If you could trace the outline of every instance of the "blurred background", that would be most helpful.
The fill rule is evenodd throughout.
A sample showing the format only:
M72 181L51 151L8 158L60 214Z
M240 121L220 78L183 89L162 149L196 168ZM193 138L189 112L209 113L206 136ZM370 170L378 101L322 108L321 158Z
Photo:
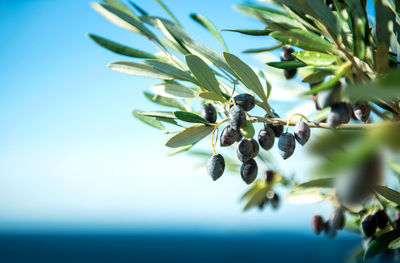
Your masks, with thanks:
M248 188L236 174L227 174L214 183L198 165L206 161L187 155L168 156L164 142L169 137L133 118L130 111L134 108L141 110L158 109L142 96L142 91L155 84L156 80L125 75L111 70L105 66L112 61L129 59L109 52L96 45L86 34L93 33L151 52L157 51L145 38L130 33L111 24L91 9L87 0L1 0L0 5L0 201L0 262L196 262L240 262L254 260L261 262L317 262L323 261L342 262L361 241L358 236L341 232L335 240L314 236L310 228L310 218L318 212L328 217L331 207L322 205L294 205L283 201L279 211L253 209L243 214L239 196ZM191 11L205 15L220 29L262 29L261 23L239 13L233 7L240 0L208 1L191 1L165 0L189 33L198 41L222 52L217 42L202 28L189 18ZM271 46L275 44L268 38L252 37L224 31L223 35L231 53L236 54L251 65L266 68L261 62L278 60L278 52L260 58L240 53L245 49ZM273 105L282 115L295 105L300 105L305 113L311 106L303 101L291 101L287 94L294 87L301 91L303 87L295 80L288 83L281 77L271 71L270 79L273 85ZM279 165L288 173L295 173L300 178L305 178L312 159L301 149L291 159ZM137 1L140 6L154 14L167 16L155 1Z

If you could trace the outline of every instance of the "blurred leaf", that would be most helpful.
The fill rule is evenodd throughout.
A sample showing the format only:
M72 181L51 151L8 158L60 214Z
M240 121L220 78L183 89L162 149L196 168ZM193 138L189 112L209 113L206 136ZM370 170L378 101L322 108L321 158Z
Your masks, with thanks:
M152 54L133 48L129 47L107 39L96 35L94 34L88 34L89 37L99 45L113 52L118 54L136 58L154 58L152 59L158 58Z
M243 29L223 29L219 31L222 31L235 32L247 35L258 36L265 36L269 35L272 31L273 30L265 29L261 30Z
M348 2L350 15L352 20L353 43L354 47L354 54L361 59L365 59L366 50L366 46L368 39L367 35L369 30L367 26L368 18L366 13L359 0L349 0Z
M389 24L395 22L395 16L394 18L391 12L387 2L382 0L375 0L374 2L376 17L375 15L376 21L376 36L377 44L375 56L375 68L378 73L384 73L388 66L388 58L390 42L390 39L392 28L389 28Z
M307 189L303 189L291 192L286 196L286 200L290 203L295 204L306 204L319 202L323 200L324 200L323 194L322 196L320 192L322 188L305 188Z
M307 0L306 1L307 3L309 8L313 10L314 16L314 17L319 18L319 21L323 23L328 29L331 34L334 38L337 38L339 34L339 26L337 18L333 13L323 1Z
M132 1L131 0L127 0L128 3L136 10L141 14L144 15L148 15L148 13L142 8Z
M198 83L196 79L186 72L183 71L175 67L165 63L155 60L144 60L144 63L158 70L174 77L174 79L185 80L193 83L196 84Z
M180 111L175 111L174 114L178 119L187 122L194 123L198 123L209 124L209 122L198 115L190 112Z
M389 249L396 249L400 248L400 234L399 237L391 242L388 246Z
M119 62L114 62L108 65L111 69L127 74L146 77L153 78L168 80L172 80L174 77L169 74L165 73L154 68L148 65L146 65L138 63L123 61L117 61Z
M400 205L400 193L389 188L384 186L377 186L375 189L375 191L384 197L388 200L393 202L397 204L398 205Z
M371 242L364 254L364 260L372 258L386 250L391 242L399 238L400 236L400 229L394 229L379 236Z
M181 132L173 136L168 140L167 139L166 145L167 147L176 148L193 144L201 140L207 136L213 131L214 127L210 126L201 125L199 126L194 126L186 128Z
M327 81L322 83L303 93L301 94L304 95L314 95L321 91L326 90L334 86L344 75L348 69L347 65L345 64L339 68L335 74L336 75Z
M320 121L326 119L327 119L328 115L329 115L330 109L328 106L327 108L325 108L317 112L311 116L310 120L313 121Z
M195 144L191 144L191 145L184 146L173 149L169 151L168 151L167 155L170 156L172 156L180 153L185 152L191 149L194 145Z
M202 87L207 90L207 91L217 93L215 94L221 95L221 92L219 88L219 85L215 77L214 73L204 61L198 57L194 55L186 55L185 58L187 66L190 68L191 72L195 75L196 79L200 82L201 87Z
M134 13L122 2L118 0L102 0L106 3L110 6L111 6L116 9L123 12L132 17L139 22L140 22L139 16L138 18L135 14L136 13Z
M165 128L160 121L157 120L153 117L142 115L142 112L135 110L133 110L132 113L134 116L135 117L145 123L153 127L161 130L165 130Z
M335 178L317 178L319 179L314 179L307 182L303 183L297 185L292 188L292 191L303 190L301 189L312 188L316 188L314 187L321 188L329 188L334 187L335 182Z
M237 57L235 55L225 52L224 51L224 56L226 61L230 67L231 67L238 77L242 82L248 89L253 91L265 102L267 101L267 97L261 84L259 79L256 74L250 67Z
M170 111L154 111L150 112L141 112L141 115L145 116L158 117L174 119L176 118L174 114L174 112Z
M248 197L249 200L248 201L245 206L244 205L243 211L247 211L249 209L254 206L258 206L259 204L265 200L268 188L267 188L266 184L257 184L257 187L251 193Z
M291 54L299 60L308 65L317 66L327 66L332 64L335 63L338 58L337 56L317 52L313 51L298 51Z
M203 99L210 100L218 101L226 103L224 102L226 102L224 98L219 95L213 92L200 92L198 95L198 97Z
M241 201L252 196L256 192L260 189L266 187L266 185L265 181L261 180L257 180L256 182L251 185L249 189L241 196L240 201Z
M142 24L131 16L115 8L108 5L102 4L95 2L91 3L92 8L102 15L108 20L112 23L120 27L133 32L145 35L149 38L159 42L156 36L148 29Z
M290 69L304 67L308 65L300 61L281 61L279 62L268 62L266 63L267 65L275 68L284 69Z
M270 8L263 6L259 6L252 4L242 4L234 6L234 7L241 12L245 14L253 17L258 18L262 17L267 19L276 23L285 24L296 27L305 29L304 28L304 26L296 20L291 17L287 14L278 10Z
M274 38L279 41L285 44L296 46L307 50L312 51L328 52L333 50L334 46L328 41L322 38L316 34L309 31L306 31L295 28L291 28L287 29L275 24L269 24L270 28L276 30L270 34Z
M186 109L183 105L174 99L165 97L163 96L151 94L151 93L144 91L143 93L146 98L152 102L160 105L177 108L185 111Z
M400 176L400 162L398 161L392 160L387 162L388 165L391 169L396 175Z
M156 1L167 13L179 26L180 24L178 20L175 16L165 4L160 0L156 0Z
M191 16L190 17L201 25L211 33L219 42L226 52L228 50L226 44L217 29L212 23L212 22L202 15L200 14L193 13L189 15Z
M151 87L151 91L159 95L170 98L187 99L191 99L196 98L198 94L193 90L184 86L178 85L179 84L166 83L162 83L160 84L156 84Z

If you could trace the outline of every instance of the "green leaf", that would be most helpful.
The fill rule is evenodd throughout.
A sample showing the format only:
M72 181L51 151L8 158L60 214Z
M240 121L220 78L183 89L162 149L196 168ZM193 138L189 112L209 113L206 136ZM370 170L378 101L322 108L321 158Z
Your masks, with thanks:
M253 124L248 120L246 120L244 127L240 128L240 132L245 138L250 139L254 137L255 131Z
M160 0L156 0L156 1L167 13L179 26L180 24L178 20L175 16L165 4Z
M118 54L136 58L158 58L152 54L133 48L123 45L113 41L107 39L96 35L94 34L88 34L89 37L99 45L106 49L110 50L110 51Z
M226 61L239 78L248 89L253 91L265 102L267 101L267 97L261 84L259 79L256 74L250 67L237 57L235 55L225 52L224 53L224 57Z
M390 23L394 22L396 18L392 15L393 13L391 12L387 2L383 0L376 0L374 2L376 17L376 37L377 43L376 52L374 56L375 58L375 68L378 73L384 73L388 66L388 58L390 42L391 33L393 30L393 25L389 28Z
M396 240L400 237L400 229L394 229L379 236L374 240L372 241L365 252L364 256L364 260L372 258L381 253L385 251L392 242Z
M258 18L262 17L268 20L272 21L276 23L285 24L296 27L305 29L304 28L304 26L296 20L291 17L287 14L278 10L269 8L264 6L258 6L251 4L241 4L239 5L234 6L234 7L241 12L245 14L253 17Z
M170 156L172 156L180 153L185 152L191 149L194 145L194 144L190 145L189 145L176 148L169 151L168 151L167 155Z
M153 78L168 80L172 80L174 77L171 75L158 70L148 65L146 65L138 63L122 61L117 61L119 62L114 62L108 65L111 69L127 74L146 77Z
M145 123L153 127L161 130L165 130L165 128L160 121L157 120L153 117L143 115L142 112L141 112L137 110L133 110L132 112L133 116Z
M193 13L189 15L193 20L197 22L210 32L219 42L226 52L228 50L226 45L222 37L215 26L212 23L212 22L202 15L200 14Z
M209 122L198 115L190 112L180 111L175 111L174 114L178 119L187 122L194 123L198 123L209 124Z
M206 100L211 100L223 102L225 103L226 101L224 98L217 94L213 92L200 92L198 95L198 97Z
M315 18L319 18L318 20L323 23L334 38L337 38L339 34L339 24L337 18L333 13L323 1L307 0L306 1L307 3L309 8L312 9Z
M247 198L250 198L256 192L261 188L267 187L265 181L261 180L256 180L255 183L251 185L249 189L241 196L240 201L242 201Z
M189 68L193 74L200 83L201 87L205 89L210 92L213 92L219 95L222 95L220 88L219 90L219 85L217 81L213 71L210 68L202 59L195 55L186 55L185 57L186 63Z
M243 211L247 211L249 209L254 206L258 206L261 202L263 202L266 197L266 196L268 189L265 184L263 187L261 184L250 194L249 199L245 206L244 205Z
M389 167L390 167L393 172L399 176L400 176L400 163L399 161L391 160L392 161L388 161L387 163Z
M145 91L144 94L145 97L152 102L157 104L169 107L177 108L181 110L186 110L186 108L180 103L174 99L165 97L164 96L156 95L149 93Z
M189 88L177 84L167 83L163 83L159 84L156 84L151 87L151 91L159 95L170 98L185 99L192 99L197 97L198 95L195 91Z
M196 84L198 83L191 75L175 67L165 63L155 60L144 60L144 63L156 69L169 75L174 77L176 79L188 81L193 83Z
M300 70L300 75L303 76L302 82L305 82L315 84L324 81L325 77L329 75L332 75L336 72L332 69L323 68L309 67L305 67Z
M330 42L322 38L316 34L309 31L306 31L294 28L289 29L283 28L278 25L274 24L269 24L269 26L276 30L270 34L274 38L279 41L285 44L296 46L300 48L312 51L317 51L324 52L331 51L335 48Z
M153 117L158 117L165 118L174 119L176 118L174 114L174 112L170 111L153 111L151 112L141 112L141 115Z
M265 36L269 35L269 34L274 31L267 29L260 30L244 29L223 29L219 31L235 32L240 33L245 35L258 36Z
M292 54L292 55L301 61L308 65L315 66L327 66L332 64L335 63L338 58L337 56L327 54L313 51L298 51L293 53Z
M387 187L383 186L377 186L375 189L375 191L390 201L391 201L399 205L400 205L400 193Z
M267 65L275 68L284 69L290 69L304 67L308 65L300 61L282 61L280 62L268 62L266 63Z
M335 178L317 178L319 179L314 179L307 182L303 183L297 185L292 188L292 191L295 191L303 189L312 188L329 188L334 187L335 183Z
M201 140L207 136L213 131L214 127L210 126L201 125L199 126L194 126L187 128L186 129L170 138L166 143L166 147L176 148L189 145L196 143Z
M142 8L138 5L132 1L131 0L127 0L130 5L141 14L144 15L148 15L148 12L147 12Z
M140 19L122 2L118 0L102 0L110 6L123 12L132 17L139 22L140 22Z
M305 92L301 95L314 95L321 91L326 90L330 88L336 84L344 75L348 69L348 67L342 66L342 67L338 69L334 77L333 77L327 81L322 83L321 84L314 87L310 90L306 92Z
M148 29L142 24L131 16L115 8L108 5L102 4L95 2L91 3L92 8L102 15L108 20L112 23L120 27L133 32L145 35L146 36L157 41L158 41L157 37Z

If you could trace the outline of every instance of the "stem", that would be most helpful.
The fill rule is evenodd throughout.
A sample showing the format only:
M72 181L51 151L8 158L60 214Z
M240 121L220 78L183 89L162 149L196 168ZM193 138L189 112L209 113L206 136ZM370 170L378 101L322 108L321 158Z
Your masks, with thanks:
M308 123L310 122L304 115L299 113L296 113L292 115L289 119L286 125L286 132L288 132L289 125L292 120L293 117L295 116L299 116L302 118L299 120L305 119Z
M226 119L221 120L219 123L214 126L214 130L213 130L211 139L212 147L212 149L215 156L216 154L215 148L214 137L215 132L217 129L219 125L220 127L220 125L228 120L228 118L224 118Z
M337 129L348 129L352 130L361 129L373 128L391 126L396 125L400 125L400 121L395 121L397 122L382 122L378 123L358 124L342 124L334 128L333 128L326 123L316 122L309 122L307 123L310 128L314 128ZM252 116L247 119L252 122L257 122L271 124L275 126L284 125L294 126L300 121L287 120L279 118L272 118L256 117Z

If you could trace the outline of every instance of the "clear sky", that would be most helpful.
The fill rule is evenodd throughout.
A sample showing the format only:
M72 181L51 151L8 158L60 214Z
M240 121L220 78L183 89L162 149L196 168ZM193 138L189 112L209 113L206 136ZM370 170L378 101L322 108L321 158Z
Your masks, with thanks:
M240 212L243 205L238 203L239 197L247 188L238 175L226 175L216 182L212 181L204 171L195 171L194 167L199 163L197 159L183 155L172 157L166 157L167 150L163 145L167 136L133 118L130 112L133 108L147 110L159 108L146 101L141 94L143 90L158 82L154 80L120 74L105 67L109 62L130 59L109 52L96 45L85 34L91 32L151 52L155 51L154 47L143 37L125 31L111 24L91 9L87 0L31 0L1 0L0 5L0 183L0 229L22 229L51 226L133 228L202 227L216 229L266 228L308 226L310 217L316 212L316 206L294 206L286 204L277 212L265 211ZM260 23L237 12L232 7L239 0L209 1L193 1L165 0L190 33L200 42L221 50L214 39L187 15L192 12L198 12L210 18L218 28L263 28ZM270 46L275 44L267 38L246 36L225 32L223 34L231 52L237 54L252 65L263 66L255 58L239 53L244 49ZM300 152L296 152L294 157L284 164L289 173L298 169L303 164ZM153 1L136 1L153 14L166 15Z

